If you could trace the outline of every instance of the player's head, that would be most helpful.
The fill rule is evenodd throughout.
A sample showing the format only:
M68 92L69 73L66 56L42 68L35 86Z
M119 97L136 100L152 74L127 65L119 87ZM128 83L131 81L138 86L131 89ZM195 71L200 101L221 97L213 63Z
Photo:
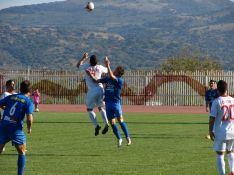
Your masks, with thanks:
M6 83L6 90L9 92L11 92L15 90L15 84L13 80L8 80Z
M119 66L115 69L114 74L116 76L122 77L120 76L124 75L124 69L120 66Z
M220 95L222 95L226 93L227 89L227 84L224 80L220 80L219 82L218 80L217 88Z
M216 81L214 80L210 80L209 85L211 88L217 87L216 86Z
M96 55L91 55L90 58L90 65L92 66L96 66L97 64L97 60Z
M29 80L23 80L25 81L21 82L20 87L20 92L24 94L26 94L32 91L30 90L32 89L31 84Z

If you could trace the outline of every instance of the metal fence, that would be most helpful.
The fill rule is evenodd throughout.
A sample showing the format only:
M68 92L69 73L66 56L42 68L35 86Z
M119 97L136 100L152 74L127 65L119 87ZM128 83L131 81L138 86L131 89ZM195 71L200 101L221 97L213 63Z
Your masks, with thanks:
M230 95L234 95L234 81L233 83L234 72L228 71L229 72L222 71L200 72L171 72L169 73L151 70L153 71L127 71L124 76L124 85L121 93L123 105L146 105L153 106L162 105L185 106L196 106L204 105L204 96L210 79L218 80L223 79L228 83L229 93ZM20 82L26 79L31 81L34 89L39 88L41 95L41 103L46 104L84 104L84 97L87 90L84 80L84 76L82 72L57 71L43 70L33 70L30 69L22 71L1 71L0 76L0 93L5 92L5 82L10 79L13 79L16 83L16 89L18 89Z

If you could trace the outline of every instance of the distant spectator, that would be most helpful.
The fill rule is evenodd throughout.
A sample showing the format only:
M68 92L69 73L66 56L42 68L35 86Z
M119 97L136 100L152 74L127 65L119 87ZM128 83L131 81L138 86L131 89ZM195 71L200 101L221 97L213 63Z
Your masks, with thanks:
M33 95L33 100L35 108L35 112L39 112L39 108L40 98L40 93L38 88L36 88L34 92L33 90L32 97Z

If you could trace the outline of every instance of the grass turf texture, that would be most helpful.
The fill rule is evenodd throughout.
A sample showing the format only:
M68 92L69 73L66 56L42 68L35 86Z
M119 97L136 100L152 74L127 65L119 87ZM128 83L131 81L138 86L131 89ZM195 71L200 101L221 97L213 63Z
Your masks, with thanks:
M166 175L170 174L179 175L188 175L193 174L206 175L210 174L217 175L215 163L216 156L212 149L212 141L204 139L208 130L207 119L207 115L177 114L160 114L126 113L125 120L128 126L132 140L132 146L126 146L125 138L122 147L118 148L116 141L111 129L106 135L102 135L94 136L94 129L86 113L50 113L40 112L34 114L34 121L32 134L27 136L27 161L25 170L25 174L34 175L72 175L76 174L83 175L131 175L135 174L140 175ZM16 175L16 169L17 155L14 148L9 142L6 147L6 151L0 156L0 175ZM101 118L98 114L98 119L101 124Z

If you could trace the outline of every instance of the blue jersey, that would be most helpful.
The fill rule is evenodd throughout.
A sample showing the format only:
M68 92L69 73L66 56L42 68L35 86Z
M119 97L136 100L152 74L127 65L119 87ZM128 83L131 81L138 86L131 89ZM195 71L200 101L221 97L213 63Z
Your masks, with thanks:
M20 94L11 95L1 100L0 101L0 105L2 106L6 106L5 110L4 108L3 118L1 121L0 127L8 128L10 132L11 131L13 132L16 130L22 130L25 114L32 114L34 109L34 106L32 102L28 97L23 94L20 93Z
M209 108L211 109L212 103L214 100L215 99L218 97L219 97L218 90L216 89L210 89L206 91L205 96L205 101L209 104Z
M105 96L104 101L107 103L119 103L121 102L121 98L120 96L121 90L123 83L123 79L120 77L116 77L116 80L112 80L110 77L106 77L102 79L101 78L101 83L105 83L106 84L105 89Z

